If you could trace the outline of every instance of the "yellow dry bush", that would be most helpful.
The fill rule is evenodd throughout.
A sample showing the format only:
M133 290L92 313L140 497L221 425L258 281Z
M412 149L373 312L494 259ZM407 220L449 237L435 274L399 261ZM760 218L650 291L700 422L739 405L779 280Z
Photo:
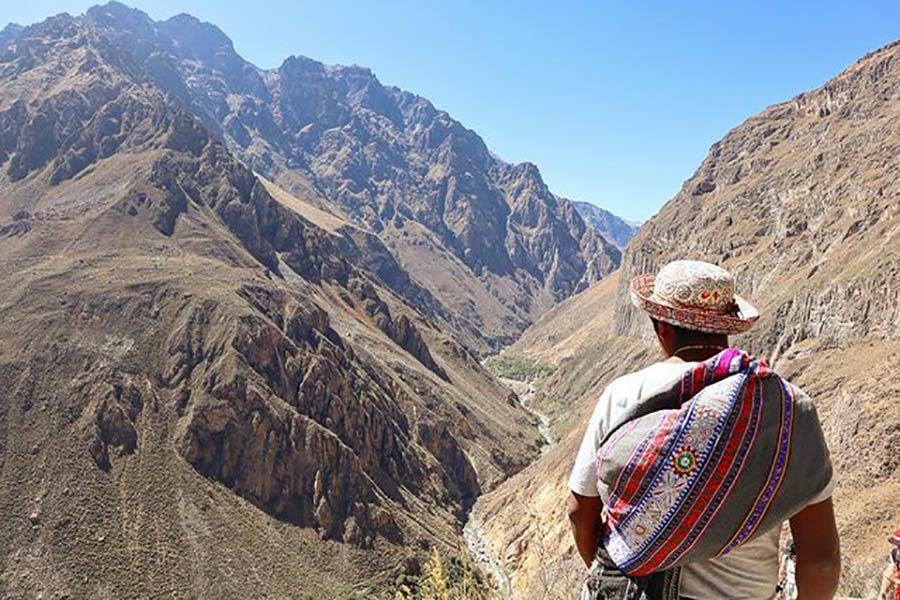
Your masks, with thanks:
M431 557L425 566L421 587L421 596L422 600L451 600L450 592L444 567L444 562L438 549L434 548Z
M421 574L415 583L408 585L402 584L398 586L392 595L385 596L386 600L489 600L493 597L489 586L467 552L463 549L452 559L445 559L436 547L422 570Z

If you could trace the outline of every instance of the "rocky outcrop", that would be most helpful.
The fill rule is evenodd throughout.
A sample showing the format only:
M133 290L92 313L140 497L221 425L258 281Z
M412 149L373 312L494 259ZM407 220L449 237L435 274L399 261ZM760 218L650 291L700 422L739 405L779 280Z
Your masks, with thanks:
M88 420L86 427L90 437L88 450L97 466L107 472L111 467L109 452L111 448L118 448L119 454L132 454L137 448L139 438L134 424L144 407L143 392L131 381L126 380L109 386L107 393L95 389L91 394L100 397L87 412Z
M388 306L377 294L373 286L366 280L355 278L349 282L348 287L355 301L369 317L371 317L378 328L425 366L443 379L449 381L448 376L435 361L417 328L407 316L402 314L394 319Z
M452 431L446 422L439 422L435 424L427 423L420 423L418 427L418 439L422 444L441 466L443 473L443 480L447 486L448 491L461 501L461 514L465 514L474 502L481 490L476 472Z
M377 276L378 281L398 295L421 314L434 316L450 321L455 318L434 295L411 277L380 238L371 232L353 226L345 225L338 230L342 237L337 241L341 253L350 263L361 267Z
M8 23L0 32L0 47L8 45L15 42L24 28L20 25L15 23Z

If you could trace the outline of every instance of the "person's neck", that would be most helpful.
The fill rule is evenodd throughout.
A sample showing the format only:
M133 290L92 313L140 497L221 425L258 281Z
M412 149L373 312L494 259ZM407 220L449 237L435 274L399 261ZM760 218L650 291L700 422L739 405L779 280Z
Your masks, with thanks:
M667 361L676 363L681 362L701 362L713 357L729 347L727 338L719 340L711 340L692 342L685 342L672 349Z

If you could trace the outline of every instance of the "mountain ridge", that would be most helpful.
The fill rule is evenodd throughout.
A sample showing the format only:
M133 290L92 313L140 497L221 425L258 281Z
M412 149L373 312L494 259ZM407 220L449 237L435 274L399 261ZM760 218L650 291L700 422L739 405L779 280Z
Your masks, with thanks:
M639 228L640 224L623 219L593 203L570 200L587 223L591 225L620 249L624 249Z
M196 48L191 46L194 32L208 27L198 20L182 16L156 23L142 12L112 3L88 10L84 17L131 49L138 63L145 62L158 83L177 97L251 167L293 193L316 188L323 209L363 225L379 236L405 267L448 308L455 318L453 326L470 331L469 342L487 351L511 341L535 316L556 302L610 272L621 260L618 251L548 190L534 164L511 165L495 159L479 136L422 97L384 84L366 67L329 66L302 56L287 57L276 69L260 70L237 55L229 39L217 28ZM441 264L430 270L453 273L456 285L449 286L425 270L416 270L423 245ZM186 57L203 59L210 69L198 70ZM453 288L470 290L460 296ZM416 225L402 232L405 223Z

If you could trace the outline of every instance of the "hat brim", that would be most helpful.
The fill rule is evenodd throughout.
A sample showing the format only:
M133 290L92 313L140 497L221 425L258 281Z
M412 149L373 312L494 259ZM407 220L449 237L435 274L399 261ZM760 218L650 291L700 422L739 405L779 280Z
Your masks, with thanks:
M653 296L655 276L647 274L634 277L630 284L630 293L633 304L654 318L686 329L708 333L730 335L744 332L752 328L759 317L759 311L750 303L738 295L734 298L737 309L733 314L718 314L713 312L672 306L660 299Z
M889 542L895 545L900 546L900 532L896 532L888 538Z

